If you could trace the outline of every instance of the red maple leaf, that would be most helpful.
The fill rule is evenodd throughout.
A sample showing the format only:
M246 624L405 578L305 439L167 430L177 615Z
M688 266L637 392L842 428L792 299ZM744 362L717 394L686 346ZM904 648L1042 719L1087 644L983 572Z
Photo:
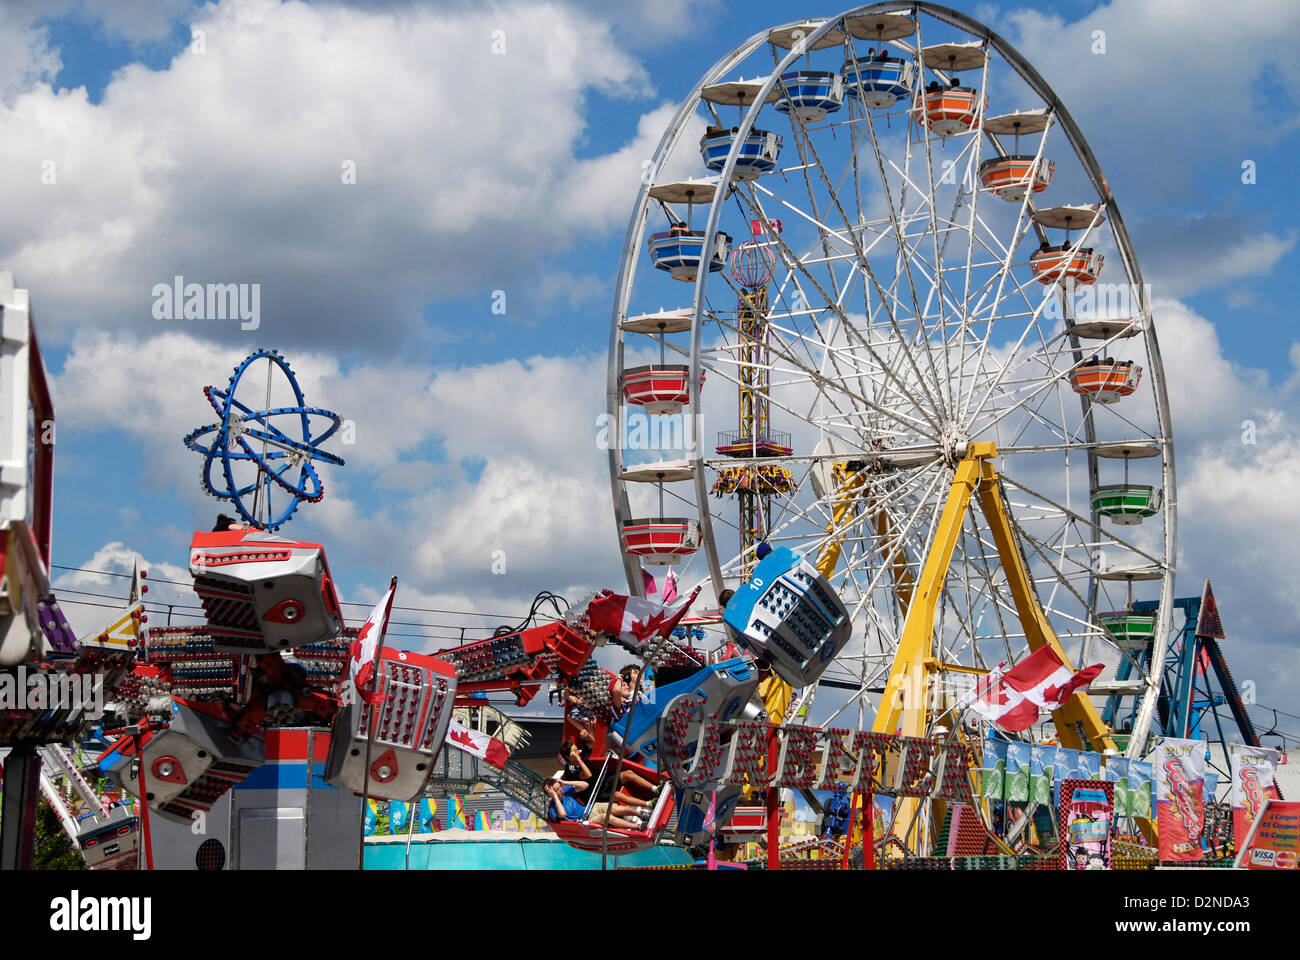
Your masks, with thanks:
M449 740L455 743L459 743L473 749L477 749L477 745L469 731L459 731L453 730L449 736Z
M651 637L658 636L669 618L662 612L653 614L646 622L634 621L631 626L631 630L638 641L644 641Z
M367 620L360 629L357 636L352 642L350 646L350 659L355 662L360 663L363 651L363 643L370 630L374 625L373 621Z

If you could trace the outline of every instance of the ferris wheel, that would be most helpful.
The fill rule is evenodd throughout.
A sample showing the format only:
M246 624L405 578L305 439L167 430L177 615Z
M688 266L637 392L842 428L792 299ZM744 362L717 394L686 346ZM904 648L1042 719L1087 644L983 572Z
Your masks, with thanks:
M1094 693L1137 698L1132 726L1105 742L1142 756L1155 707L1172 603L1176 535L1173 436L1150 299L1115 199L1079 128L1041 76L1003 39L965 15L930 3L878 3L834 17L764 29L719 60L693 86L658 145L629 226L614 300L607 389L607 410L621 425L609 457L614 512L630 591L643 591L643 568L672 563L719 594L746 581L765 546L785 546L815 560L853 614L854 640L822 676L821 722L880 719L885 690L906 655L950 704L984 671L1020 660L1035 644L1024 614L1026 590L1073 665L1128 662L1123 679L1093 683ZM953 498L967 475L997 480L954 514ZM924 594L932 606L915 651L903 641Z

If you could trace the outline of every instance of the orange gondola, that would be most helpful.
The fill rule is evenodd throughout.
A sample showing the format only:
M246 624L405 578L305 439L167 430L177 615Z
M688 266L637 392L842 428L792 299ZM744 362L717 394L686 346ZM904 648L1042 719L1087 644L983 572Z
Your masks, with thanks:
M986 160L979 167L978 175L983 188L993 192L1001 198L1010 202L1021 202L1028 192L1039 194L1049 186L1055 167L1052 161L1031 156L1014 155Z
M1090 285L1097 280L1104 263L1103 255L1089 247L1075 249L1068 243L1042 246L1030 256L1030 263L1035 279L1044 284L1049 284L1062 280L1071 280L1083 285Z
M1076 366L1069 376L1072 387L1076 393L1087 395L1099 403L1113 403L1134 393L1140 382L1143 368L1130 361L1119 361L1112 359L1100 359L1095 357Z

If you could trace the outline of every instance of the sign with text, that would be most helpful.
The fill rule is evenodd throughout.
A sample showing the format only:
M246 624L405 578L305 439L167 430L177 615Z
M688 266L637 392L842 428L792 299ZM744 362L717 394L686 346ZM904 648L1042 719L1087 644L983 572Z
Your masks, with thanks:
M683 789L710 790L738 784L796 789L835 789L838 782L879 795L924 798L973 803L969 778L970 752L964 743L843 729L769 724L760 722L715 720L704 717L704 697L685 693L671 700L659 719L658 737L661 768ZM777 757L773 773L768 772L768 755L775 745Z

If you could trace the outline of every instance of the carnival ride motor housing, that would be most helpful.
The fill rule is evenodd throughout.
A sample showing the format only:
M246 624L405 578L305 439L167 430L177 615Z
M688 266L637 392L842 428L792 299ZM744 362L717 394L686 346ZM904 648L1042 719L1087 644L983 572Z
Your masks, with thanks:
M774 671L793 686L801 688L814 682L848 641L852 628L847 609L826 580L813 565L791 549L782 547L774 550L757 566L751 579L739 587L725 609L724 620L757 655L770 661Z
M258 530L195 533L190 549L190 569L207 618L215 652L250 653L287 649L339 636L343 625L337 597L322 547Z
M354 696L339 712L335 720L325 778L330 785L382 799L409 801L420 796L431 774L434 760L442 747L453 712L458 675L450 664L435 657L385 648L376 664L377 692L386 698L378 707L368 708ZM366 765L369 745L369 771ZM369 724L374 723L373 738Z
M711 807L713 821L718 827L729 822L742 796L743 789L742 785L727 785L718 790L676 789L677 821L673 839L682 846L691 847L707 844L712 837L708 824Z
M127 806L119 806L112 809L106 822L94 822L79 833L76 839L88 869L134 869L137 864L141 838L140 821Z
M195 812L206 812L219 797L263 763L265 756L263 742L255 737L239 742L229 735L230 724L176 700L174 714L166 728L149 736L142 746L140 767L144 769L144 790L149 807L161 814L183 821L189 821ZM134 747L129 737L125 737L100 758L100 767L137 798L141 795L139 771L132 762Z

